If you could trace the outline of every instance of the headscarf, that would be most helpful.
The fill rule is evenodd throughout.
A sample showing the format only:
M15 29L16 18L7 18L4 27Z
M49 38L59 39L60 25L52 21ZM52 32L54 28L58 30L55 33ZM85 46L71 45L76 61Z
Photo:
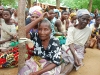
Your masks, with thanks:
M90 13L90 16L92 17L96 16L92 13Z
M86 14L90 15L90 12L86 9L79 9L76 14L77 16L78 17Z
M54 9L54 12L59 14L57 15L60 16L60 11L58 9Z
M42 11L38 10L35 10L35 12L34 10L32 14L38 14L36 15L40 16L42 15Z
M77 14L75 13L71 13L70 16L71 17L75 16Z

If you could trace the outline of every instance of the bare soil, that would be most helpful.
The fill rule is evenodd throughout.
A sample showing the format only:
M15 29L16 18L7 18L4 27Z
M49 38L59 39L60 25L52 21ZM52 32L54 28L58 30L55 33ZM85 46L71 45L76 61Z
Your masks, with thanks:
M84 66L83 66L77 71L73 70L70 74L71 75L100 75L100 50L96 49L88 49L90 48L86 49L86 52L85 57L83 61L84 62Z
M88 48L86 50L85 59L83 60L84 64L84 66L83 66L77 71L76 72L74 68L73 71L69 74L72 75L100 75L100 50L96 49L92 49ZM17 75L18 69L19 68L8 68L4 69L0 69L0 75Z

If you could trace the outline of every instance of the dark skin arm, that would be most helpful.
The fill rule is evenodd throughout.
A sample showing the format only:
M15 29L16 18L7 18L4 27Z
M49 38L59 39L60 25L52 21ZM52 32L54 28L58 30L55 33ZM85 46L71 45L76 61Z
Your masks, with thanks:
M47 12L45 13L37 19L34 21L33 21L27 25L25 27L26 31L26 35L28 35L29 31L33 28L41 21L47 16Z
M48 65L42 69L36 72L33 72L28 75L40 75L45 72L49 71L56 67L56 64L52 63Z
M55 22L55 26L57 27L58 32L61 32L61 22L62 21L58 20Z
M75 52L74 45L72 44L70 44L69 47L71 51L71 52L73 55L75 64L78 66L80 66L81 65L79 59L76 54Z
M69 24L69 20L67 18L66 20L66 30L68 30Z
M26 31L26 34L28 34L30 30L36 26L42 19L42 17L39 18L34 21L33 21L27 25L25 27Z
M55 26L57 27L58 32L55 33L54 36L66 36L67 34L62 32L61 27L61 22L62 21L58 20L55 22Z

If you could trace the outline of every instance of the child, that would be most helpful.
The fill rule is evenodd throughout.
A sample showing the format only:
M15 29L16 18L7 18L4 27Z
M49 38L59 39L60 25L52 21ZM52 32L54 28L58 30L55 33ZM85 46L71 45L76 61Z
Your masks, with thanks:
M3 50L1 51L6 51L11 48L9 47L10 45L10 44L12 37L11 35L15 35L13 34L16 34L16 30L15 25L16 24L12 23L11 15L12 15L11 11L7 9L6 8L3 12L2 17L3 15L4 22L1 24L3 29L1 29L1 41L0 42L2 42L2 44L0 44L1 45L0 48ZM12 34L10 35L7 33L8 31L10 34ZM4 30L6 30L7 31L6 33Z

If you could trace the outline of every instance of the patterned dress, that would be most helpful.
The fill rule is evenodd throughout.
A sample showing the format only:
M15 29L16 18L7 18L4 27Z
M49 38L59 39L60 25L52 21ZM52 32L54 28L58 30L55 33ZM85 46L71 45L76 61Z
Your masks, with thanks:
M45 50L38 35L38 33L30 33L31 37L31 40L33 40L35 45L34 46L34 52L33 50L34 56L33 57L26 61L25 66L19 71L18 75L29 75L30 72L35 72L41 69L47 65L48 64L53 63L57 65L57 67L56 67L50 71L48 71L40 75L59 75L60 74L61 66L59 66L61 63L61 49L59 44L59 40L53 37L54 36L50 37L50 40L47 48Z

